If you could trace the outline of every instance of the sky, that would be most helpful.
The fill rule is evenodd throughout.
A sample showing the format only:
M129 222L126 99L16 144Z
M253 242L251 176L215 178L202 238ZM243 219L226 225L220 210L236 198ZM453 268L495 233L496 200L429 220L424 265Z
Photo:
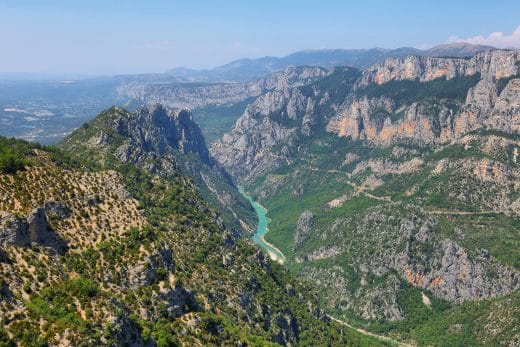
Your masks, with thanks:
M0 0L0 72L104 74L162 72L174 67L210 68L244 57L281 56L304 49L341 48L394 48L406 46L426 48L439 44L460 41L504 47L520 47L520 1L462 0L411 1L397 0L389 1L277 0L187 0L181 1L169 0Z

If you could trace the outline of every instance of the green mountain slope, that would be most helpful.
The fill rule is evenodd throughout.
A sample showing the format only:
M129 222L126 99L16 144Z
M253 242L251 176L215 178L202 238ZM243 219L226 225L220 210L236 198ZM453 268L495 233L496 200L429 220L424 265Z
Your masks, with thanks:
M96 163L95 152L68 153L54 148L34 146L24 142L0 138L0 162L4 163L0 177L0 341L4 345L42 346L68 343L74 345L263 345L384 345L384 343L328 321L319 308L315 293L292 280L287 272L246 240L237 240L219 224L216 212L204 201L192 180L174 170L167 176L150 173L131 163L112 162Z

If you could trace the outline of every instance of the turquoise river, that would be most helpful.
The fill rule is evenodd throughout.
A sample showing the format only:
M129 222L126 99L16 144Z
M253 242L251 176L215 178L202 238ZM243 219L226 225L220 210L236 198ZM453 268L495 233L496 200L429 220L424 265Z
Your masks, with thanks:
M252 238L253 243L254 242L269 254L270 258L282 264L285 262L285 257L283 253L277 248L273 245L265 240L264 235L269 231L268 226L270 219L266 216L267 210L262 206L252 199L252 197L246 194L243 187L239 187L240 193L250 202L256 213L258 218L257 230L256 231Z

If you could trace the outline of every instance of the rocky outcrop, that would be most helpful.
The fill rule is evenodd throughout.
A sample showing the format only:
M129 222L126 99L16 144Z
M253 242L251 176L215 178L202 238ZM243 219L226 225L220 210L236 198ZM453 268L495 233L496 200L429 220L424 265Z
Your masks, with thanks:
M355 308L351 305L348 305L353 309L359 311L362 317L367 320L375 320L383 318L384 320L391 321L398 321L403 319L404 315L398 304L397 294L401 287L400 279L392 275L385 281L372 290L363 293L360 306Z
M442 251L442 257L439 267L429 271L414 269L404 269L404 274L408 282L416 286L428 289L438 296L448 300L461 302L478 298L493 297L509 293L520 288L520 275L515 271L502 265L490 257L488 251L482 250L474 257L470 257L465 250L452 240L442 240L439 245Z
M341 248L339 247L333 246L329 248L325 247L321 247L302 257L299 256L295 258L295 262L300 263L306 261L318 260L323 259L330 258L335 256L341 254Z
M71 209L61 202L51 201L44 203L43 210L44 208L45 212L46 216L51 220L62 220L68 218L72 215L72 213Z
M280 345L287 346L293 343L297 344L299 333L299 329L297 320L288 312L284 316L273 317L272 321L272 325L274 325L278 331L274 336L273 340Z
M313 221L313 215L311 211L305 210L299 217L297 223L296 230L294 236L294 244L296 248L303 243L310 235L312 227Z
M356 165L351 174L356 175L365 171L365 170L369 170L375 174L381 176L391 174L403 174L415 172L419 170L424 163L420 158L414 158L410 160L405 162L395 162L391 160L380 159L364 161Z
M28 247L34 244L52 248L58 251L64 251L66 248L66 243L50 228L44 208L36 208L26 218L20 218L12 216L8 216L0 219L0 244L5 246L9 245L21 247Z
M253 105L247 108L243 115L237 122L233 131L227 134L213 145L211 149L212 153L229 172L237 177L241 177L243 173L248 173L248 176L254 177L276 167L282 163L290 162L291 158L290 147L291 140L296 134L296 128L283 126L270 118L262 116L262 110L266 108L279 108L283 107L272 100L284 100L280 92L271 92L259 98ZM277 145L281 146L280 150L275 152L273 150Z
M166 274L174 271L174 262L172 249L164 248L153 251L151 255L146 257L140 261L128 267L126 273L128 277L128 286L131 288L138 288L144 286L148 286L160 280L167 280Z
M190 310L194 310L199 309L194 297L193 293L189 291L181 285L176 285L175 287L164 290L151 299L157 303L153 306L160 309L155 312L153 312L152 317L157 318L161 317L178 318Z
M195 154L204 164L212 164L210 156L199 128L193 120L190 111L175 109L167 109L159 105L138 109L134 114L130 115L122 110L115 110L117 115L111 119L111 127L120 136L124 138L126 143L120 145L114 155L123 162L133 162L137 164L143 164L164 155L168 155L175 159L173 151L177 150L184 154ZM172 169L167 166L167 170Z
M412 139L419 143L431 143L439 140L439 128L450 129L452 110L442 102L436 107L436 119L432 121L432 106L428 104L414 103L408 106L398 108L394 101L385 97L369 99L365 97L361 99L352 101L346 108L331 119L327 126L328 131L337 133L339 136L350 137L354 140L367 140L378 144L387 145L401 140ZM392 117L393 113L398 117Z
M123 314L111 320L111 335L113 339L123 346L135 347L144 346L153 346L152 342L146 343L144 342L140 332L139 328L136 323L125 314ZM108 343L108 340L103 342Z

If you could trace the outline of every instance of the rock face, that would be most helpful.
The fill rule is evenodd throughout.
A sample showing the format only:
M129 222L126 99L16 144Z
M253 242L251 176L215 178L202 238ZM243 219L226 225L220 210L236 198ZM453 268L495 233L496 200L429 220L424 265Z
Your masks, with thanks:
M65 250L66 246L65 242L59 238L59 236L53 232L49 225L45 211L43 208L37 208L30 213L26 218L19 218L12 216L5 217L0 220L0 244L7 245L11 245L21 247L29 247L32 243L52 248L61 251Z
M469 60L459 59L420 57L409 57L402 59L388 59L384 62L363 70L361 79L357 82L357 90L335 117L330 120L327 129L339 135L356 139L368 140L379 145L388 145L397 141L408 140L423 144L442 143L456 140L471 131L482 128L490 128L511 133L520 131L519 100L518 91L520 71L520 51L493 51L479 54ZM385 90L387 95L392 95L389 85L405 81L414 82L414 88L420 88L432 83L436 83L440 79L459 81L469 81L464 87L460 87L460 96L458 100L449 95L439 98L418 98L405 105L397 98L384 96ZM374 97L363 96L363 91L368 89L375 91ZM403 88L404 84L396 85L395 88ZM411 84L408 93L413 94Z
M307 84L288 85L283 83L278 83L274 91L267 92L247 107L244 113L236 123L234 128L212 146L211 152L228 171L240 180L249 181L283 164L290 163L297 152L299 143L312 135L314 129L322 124L332 114L336 111L353 84L358 75L356 70L348 68L340 68L327 71L317 68L307 68L305 75L317 76L321 74L322 78L319 82L314 79L303 79Z
M302 244L308 236L309 233L311 232L313 215L310 211L306 210L299 216L295 233L294 238L294 242L296 247Z
M120 315L111 322L112 326L112 331L113 337L116 341L122 345L134 347L143 346L152 346L151 342L146 345L142 339L141 334L137 325L130 318L125 315Z
M196 156L205 164L211 165L212 163L202 135L199 128L193 120L190 112L185 110L169 110L159 105L139 109L133 116L119 109L115 111L117 116L112 119L112 128L118 135L127 139L127 143L120 146L115 153L116 157L123 162L132 162L138 164L143 164L165 155L173 156L173 151L177 150L186 155L192 154ZM165 170L171 170L167 166Z
M45 203L43 209L45 210L45 214L52 220L54 219L58 220L62 220L71 216L72 212L68 207L64 204L60 202L48 201L50 202ZM125 193L128 194L128 192Z
M281 163L290 161L290 152L289 148L286 144L291 142L291 138L295 135L296 129L285 127L265 116L269 114L264 111L270 108L284 108L286 104L276 103L276 100L280 101L284 100L283 92L270 92L261 97L252 105L247 108L244 114L237 122L235 126L235 131L231 134L227 134L223 137L221 142L217 142L212 148L212 153L219 158L220 163L226 167L231 173L236 175L239 172L249 172L251 176L259 174L275 167ZM276 152L271 150L278 145L282 146L280 150ZM240 158L235 157L235 153L242 153ZM294 97L297 99L302 96L298 95Z
M448 300L461 302L477 298L493 297L506 294L512 291L517 290L520 286L520 275L515 271L502 265L491 258L486 251L481 251L477 256L473 258L468 255L466 251L455 242L450 240L443 240L440 245L443 254L440 267L432 272L424 274L415 272L411 270L405 270L404 273L408 281L414 285L428 289L439 296ZM493 273L492 277L488 274Z
M274 324L278 328L279 332L274 339L275 342L281 345L289 345L298 341L299 329L297 322L297 320L289 315L283 315L285 316L280 316L272 320Z
M154 251L151 255L146 257L140 261L133 264L127 268L128 280L128 286L131 288L138 288L144 286L148 286L155 282L159 279L164 280L165 273L174 272L173 250L164 248Z

